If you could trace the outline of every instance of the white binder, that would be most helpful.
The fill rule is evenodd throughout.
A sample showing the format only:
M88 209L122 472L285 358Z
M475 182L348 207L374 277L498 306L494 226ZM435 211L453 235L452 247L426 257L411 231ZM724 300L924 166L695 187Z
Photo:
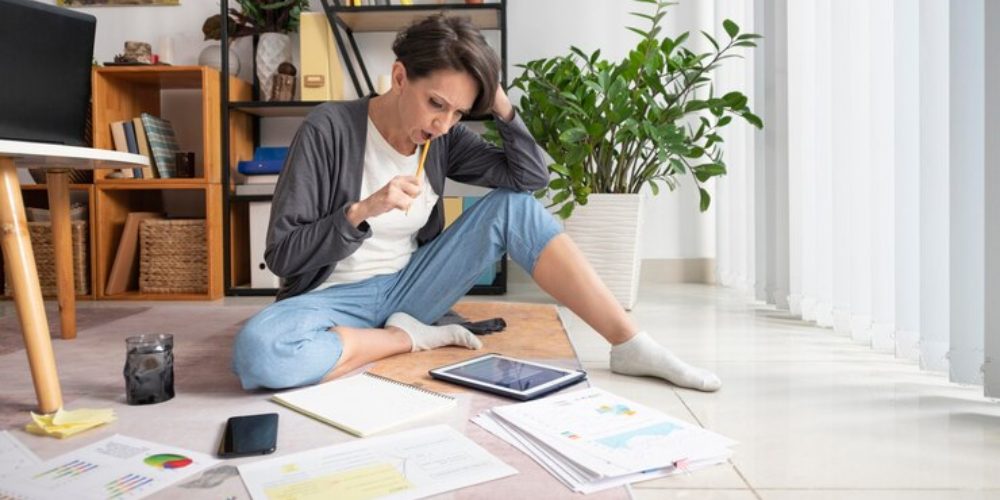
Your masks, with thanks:
M280 284L279 278L269 270L264 260L264 255L266 244L266 235L270 216L271 202L249 202L250 250L250 262L251 288L279 288Z
M325 13L302 12L300 16L300 48L301 68L300 79L301 97L303 101L344 100L344 79L337 46L332 31Z

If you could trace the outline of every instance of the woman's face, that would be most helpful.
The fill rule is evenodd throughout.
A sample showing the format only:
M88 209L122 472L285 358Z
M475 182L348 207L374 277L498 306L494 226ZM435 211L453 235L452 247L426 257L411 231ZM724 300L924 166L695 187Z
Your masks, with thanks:
M393 68L393 82L400 93L400 106L402 125L405 129L407 136L414 144L419 145L445 134L465 115L468 114L477 96L478 86L475 80L467 73L450 70L440 70L420 79L412 80L406 78L405 69L398 61Z

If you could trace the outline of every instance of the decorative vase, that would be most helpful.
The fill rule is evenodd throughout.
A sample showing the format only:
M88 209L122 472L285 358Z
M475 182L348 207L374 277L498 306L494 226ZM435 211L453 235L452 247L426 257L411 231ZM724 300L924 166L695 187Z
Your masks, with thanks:
M572 238L599 276L626 310L630 310L636 305L641 264L640 251L640 232L642 225L642 194L590 194L586 205L577 206L570 218L565 221L565 231Z
M221 44L214 44L208 46L203 49L198 58L198 64L214 68L221 71L222 70L221 57ZM228 62L229 68L229 74L233 76L237 76L241 66L241 62L237 54L230 48L228 52L229 56Z
M272 76L277 73L278 66L284 62L292 62L290 37L286 34L276 33L263 33L259 38L256 53L256 70L259 86L259 100L264 101L270 100L272 87Z

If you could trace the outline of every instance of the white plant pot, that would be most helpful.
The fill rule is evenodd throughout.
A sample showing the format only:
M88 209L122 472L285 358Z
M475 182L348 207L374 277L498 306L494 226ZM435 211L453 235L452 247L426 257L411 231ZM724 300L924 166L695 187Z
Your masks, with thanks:
M565 231L573 240L621 305L627 310L631 310L637 303L639 276L641 266L640 245L643 209L642 194L590 194L586 205L576 207L571 217L565 221Z
M273 33L263 33L259 38L256 53L256 71L259 83L260 94L258 98L262 101L269 101L271 97L272 83L272 76L277 73L278 67L282 62L292 62L291 43L290 38L287 34Z
M208 46L203 49L198 58L198 64L201 65L211 67L220 71L222 70L221 59L221 44L214 44ZM241 62L237 54L230 47L228 61L230 76L238 76L239 71L241 66Z

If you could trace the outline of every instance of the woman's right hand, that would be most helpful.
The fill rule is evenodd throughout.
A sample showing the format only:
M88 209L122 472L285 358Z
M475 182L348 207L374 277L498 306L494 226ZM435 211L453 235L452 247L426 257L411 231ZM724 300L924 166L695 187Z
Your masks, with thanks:
M347 215L352 224L358 226L363 221L383 214L393 210L406 210L414 200L421 192L420 184L415 176L396 176L380 189L365 199L352 205L349 209Z

